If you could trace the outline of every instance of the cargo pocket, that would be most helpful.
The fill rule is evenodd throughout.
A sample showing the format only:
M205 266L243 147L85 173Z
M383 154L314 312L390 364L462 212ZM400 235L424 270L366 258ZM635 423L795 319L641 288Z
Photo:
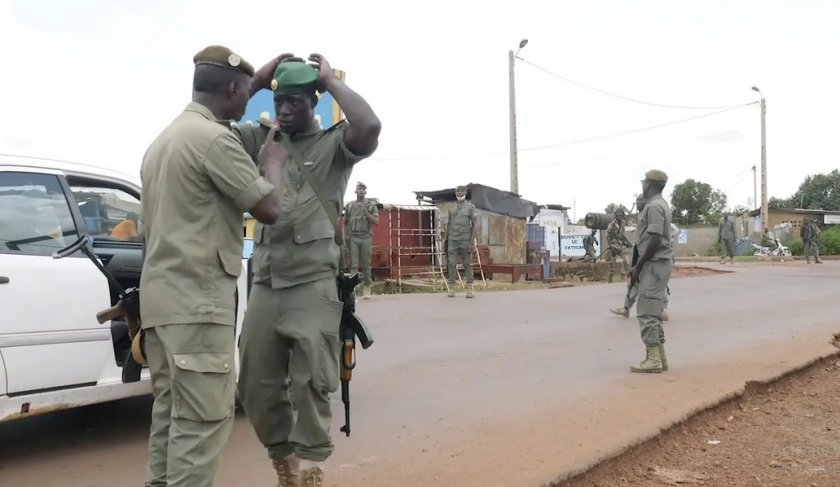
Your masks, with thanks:
M219 421L233 416L235 387L233 369L234 365L233 354L220 352L173 353L175 367L172 385L173 417L205 422Z
M340 373L339 366L339 358L341 345L338 331L334 332L321 331L321 341L318 354L317 373L313 375L313 384L316 390L319 390L332 393L338 390Z
M229 275L235 277L239 277L242 270L242 259L241 255L220 251L222 250L217 250L222 269Z

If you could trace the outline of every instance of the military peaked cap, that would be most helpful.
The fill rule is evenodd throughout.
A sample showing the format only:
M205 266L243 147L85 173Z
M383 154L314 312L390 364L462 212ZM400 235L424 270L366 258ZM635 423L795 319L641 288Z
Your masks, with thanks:
M212 65L241 72L253 77L255 73L254 67L227 47L217 45L213 45L205 48L195 55L193 59L195 65Z
M668 177L666 173L660 170L653 169L648 171L645 175L645 179L655 182L666 183L668 179Z

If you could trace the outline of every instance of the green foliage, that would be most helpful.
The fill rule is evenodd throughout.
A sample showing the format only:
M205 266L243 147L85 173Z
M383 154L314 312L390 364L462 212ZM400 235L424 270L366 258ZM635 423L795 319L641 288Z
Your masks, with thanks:
M793 256L800 256L804 255L804 243L800 240L794 240L787 245Z
M629 215L630 211L622 204L620 204L610 203L605 209L605 213L611 214L612 215L619 209L623 210L623 211L625 215Z
M820 253L823 255L840 255L840 227L835 226L827 229L822 232L820 240Z
M737 205L728 211L730 212L729 213L740 216L751 211L752 210L744 205Z
M726 207L727 197L723 192L714 189L708 184L690 179L675 186L671 196L671 201L673 220L677 225L693 225L697 224L714 225L718 224Z
M818 174L806 177L798 189L791 197L786 199L776 198L770 198L767 205L771 208L793 208L816 209L835 211L840 211L840 170L836 169L827 174Z

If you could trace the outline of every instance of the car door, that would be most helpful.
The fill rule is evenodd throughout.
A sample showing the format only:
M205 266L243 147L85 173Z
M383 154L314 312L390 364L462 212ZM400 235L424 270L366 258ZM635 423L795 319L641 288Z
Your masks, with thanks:
M68 185L60 172L0 165L0 275L5 283L0 285L0 351L6 371L6 392L10 395L93 384L99 380L104 363L113 358L109 330L96 322L95 313L110 306L107 281L90 261L81 253L62 259L52 259L53 252L69 245L78 238L77 219L73 217Z

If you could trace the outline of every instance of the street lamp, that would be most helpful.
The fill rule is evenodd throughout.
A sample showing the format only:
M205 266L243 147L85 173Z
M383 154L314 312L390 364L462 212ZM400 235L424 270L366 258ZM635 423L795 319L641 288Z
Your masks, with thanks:
M767 176L766 153L766 102L763 94L758 87L754 86L750 88L761 95L760 104L761 130L761 217L763 228L769 228L768 196L767 193Z
M510 190L512 193L519 194L518 179L518 170L517 151L516 128L515 88L514 67L514 60L521 49L525 47L528 43L528 39L522 39L519 44L519 48L514 54L513 50L509 50L509 116L510 138Z

